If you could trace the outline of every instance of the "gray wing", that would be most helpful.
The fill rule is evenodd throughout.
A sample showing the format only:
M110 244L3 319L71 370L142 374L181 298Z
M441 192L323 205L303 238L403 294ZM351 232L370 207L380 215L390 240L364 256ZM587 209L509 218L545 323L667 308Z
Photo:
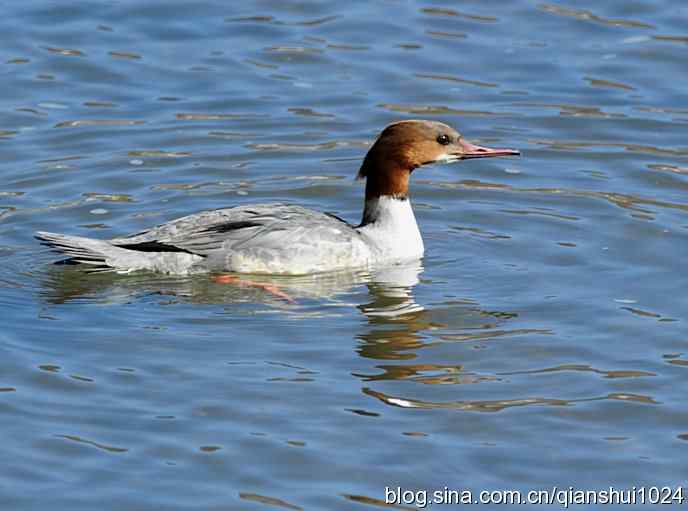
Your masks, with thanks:
M116 246L138 250L163 251L181 251L206 256L217 251L234 251L258 246L262 248L282 248L289 242L300 238L307 231L324 229L331 231L333 227L351 227L346 222L332 215L311 210L299 206L280 204L258 204L206 211L179 218L146 231L129 236L110 240Z

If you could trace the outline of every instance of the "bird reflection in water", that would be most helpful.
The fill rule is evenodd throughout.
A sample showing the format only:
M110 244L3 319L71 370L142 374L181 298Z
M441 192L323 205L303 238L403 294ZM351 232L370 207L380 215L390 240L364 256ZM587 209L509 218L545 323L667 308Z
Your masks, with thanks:
M234 276L224 274L220 277L196 276L170 276L143 272L126 275L118 275L113 273L89 274L87 279L79 265L53 265L40 276L42 283L40 293L47 304L60 304L75 300L105 304L125 303L148 297L161 298L161 304L186 303L229 305L233 303L252 303L266 305L285 312L297 312L312 305L313 301L330 305L352 306L352 294L364 286L368 286L371 302L357 307L368 316L392 317L422 311L422 307L413 300L413 287L418 284L422 267L420 259L406 263L382 268L350 270L298 276L274 276L268 275ZM226 280L236 278L242 285L226 285ZM319 309L323 316L327 315L329 309Z
M507 408L534 405L562 406L579 401L631 398L626 396L607 395L575 400L528 396L506 399L482 400L430 400L398 393L387 393L369 386L382 381L409 381L425 385L447 385L504 382L504 375L472 372L465 364L413 362L422 350L449 342L467 342L477 346L496 338L525 335L551 334L547 329L508 329L503 326L517 317L514 313L486 310L470 299L456 300L427 309L417 303L414 294L423 270L422 263L418 260L409 263L368 270L337 272L296 277L250 276L249 281L260 285L237 286L220 284L207 276L177 277L145 273L126 275L106 274L90 275L86 279L80 267L65 265L52 267L38 276L42 283L39 292L47 306L75 301L103 304L121 304L154 299L161 305L188 304L221 305L234 312L233 304L265 305L277 313L324 317L356 308L368 319L356 336L359 341L357 352L362 358L389 362L374 365L371 374L350 373L363 383L361 392L389 406L406 408L449 409L494 412ZM368 289L364 298L360 292ZM289 301L279 294L289 295Z

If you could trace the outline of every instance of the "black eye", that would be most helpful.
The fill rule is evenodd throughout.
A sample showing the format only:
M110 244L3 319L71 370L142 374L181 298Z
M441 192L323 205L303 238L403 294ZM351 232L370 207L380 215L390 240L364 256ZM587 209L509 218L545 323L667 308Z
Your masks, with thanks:
M448 135L444 134L442 134L437 137L437 142L442 145L448 145L451 143L451 139Z

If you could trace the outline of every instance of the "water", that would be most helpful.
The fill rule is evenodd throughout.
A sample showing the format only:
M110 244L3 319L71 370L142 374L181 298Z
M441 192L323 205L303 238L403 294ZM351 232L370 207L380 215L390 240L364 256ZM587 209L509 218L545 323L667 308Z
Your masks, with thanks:
M688 431L684 384L688 361L684 272L688 241L688 111L685 94L688 7L681 1L540 3L521 0L500 3L411 1L195 3L81 2L72 5L44 0L7 5L3 13L0 198L0 330L1 498L4 509L333 509L374 509L385 500L385 487L413 490L472 489L626 488L685 484ZM521 148L523 157L426 168L414 173L412 195L428 253L421 264L371 274L352 272L317 278L267 279L294 297L294 304L259 288L219 285L205 277L89 276L55 261L31 236L36 229L100 237L123 235L201 209L264 201L296 202L358 221L363 186L352 179L371 140L386 123L403 118L431 118L451 123L475 143Z

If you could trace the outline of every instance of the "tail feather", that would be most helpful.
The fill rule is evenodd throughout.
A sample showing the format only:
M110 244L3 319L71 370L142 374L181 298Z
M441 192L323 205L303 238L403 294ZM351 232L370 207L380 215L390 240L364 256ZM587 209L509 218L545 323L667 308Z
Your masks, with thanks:
M107 265L108 253L107 255L108 248L116 248L105 241L75 236L71 236L54 233L44 232L37 232L34 237L57 252L63 253L71 258L75 262L93 265Z
M80 263L90 265L89 271L97 272L114 270L120 273L127 273L138 270L152 270L161 272L182 274L187 272L196 263L202 260L202 256L181 251L139 251L115 245L108 241L76 236L45 232L36 232L35 237L53 250L64 254L69 257L69 262Z

